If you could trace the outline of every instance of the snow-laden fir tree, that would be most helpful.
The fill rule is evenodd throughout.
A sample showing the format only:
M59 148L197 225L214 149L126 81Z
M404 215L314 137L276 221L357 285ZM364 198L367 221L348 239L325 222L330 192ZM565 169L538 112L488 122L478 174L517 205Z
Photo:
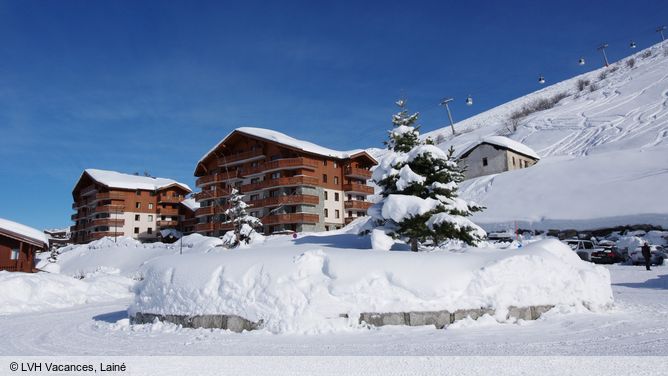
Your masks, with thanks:
M251 240L257 229L261 228L263 225L259 219L248 214L246 209L250 206L242 200L244 196L237 188L232 188L231 195L229 200L230 204L230 208L225 211L225 215L229 218L229 220L234 226L234 230L227 232L223 237L223 243L229 247L235 247L242 243L248 244Z
M393 128L389 133L389 140L385 143L388 149L373 172L373 181L382 188L382 200L369 209L369 214L377 226L374 232L378 235L378 231L410 243L412 251L417 251L419 243L430 243L435 246L449 239L460 240L472 246L487 234L482 229L467 218L474 212L482 210L482 207L459 198L457 194L458 185L464 178L464 170L457 165L452 147L447 153L430 142L421 142L419 138L419 126L415 125L419 113L409 115L404 100L396 101L401 111L392 117Z

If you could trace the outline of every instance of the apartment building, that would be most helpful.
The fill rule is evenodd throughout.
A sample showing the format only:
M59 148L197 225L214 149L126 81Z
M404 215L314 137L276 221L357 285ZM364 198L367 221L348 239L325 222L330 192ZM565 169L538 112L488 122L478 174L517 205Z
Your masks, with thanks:
M232 228L223 214L228 207L228 199L231 187L239 189L245 196L245 201L251 205L250 214L263 220L265 234L310 231L326 231L340 228L358 217L366 215L366 210L372 205L366 198L375 192L367 183L371 176L370 168L377 163L373 157L363 150L341 151L333 150L268 129L245 127L234 130L201 158L195 170L196 184L201 191L194 196L200 206L196 211L197 222L195 232L211 236L219 236Z
M170 179L125 174L113 171L86 169L77 182L72 192L74 202L71 207L77 212L70 217L76 223L71 228L71 241L75 243L86 243L107 236L111 237L128 236L144 241L155 241L159 239L160 229L178 229L180 212L182 207L181 203L192 190L186 185Z

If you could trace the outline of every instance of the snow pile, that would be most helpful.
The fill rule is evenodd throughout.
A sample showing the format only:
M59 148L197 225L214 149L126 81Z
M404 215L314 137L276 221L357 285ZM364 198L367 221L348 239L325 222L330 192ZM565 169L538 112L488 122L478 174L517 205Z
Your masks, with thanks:
M99 183L111 188L128 189L158 190L173 185L177 185L191 193L191 190L189 186L171 179L126 174L114 171L94 169L86 169L83 174L88 174L91 178Z
M606 269L580 260L567 246L555 240L538 241L520 249L506 250L469 248L454 252L442 251L414 253L308 247L286 247L287 240L251 249L204 255L192 253L187 255L155 258L144 265L141 272L145 279L137 284L135 299L129 310L131 315L137 312L159 314L193 315L204 314L236 314L254 321L263 320L266 329L275 333L291 332L315 333L350 329L355 326L360 312L393 312L451 310L487 307L498 309L497 320L505 319L504 311L508 306L555 305L584 306L592 310L604 309L612 303L610 276ZM345 312L351 319L340 318Z
M131 297L131 280L119 276L113 277L107 275L100 277L94 273L81 280L59 274L41 273L15 273L0 271L0 315L23 312L50 310L88 303L112 301L116 299Z

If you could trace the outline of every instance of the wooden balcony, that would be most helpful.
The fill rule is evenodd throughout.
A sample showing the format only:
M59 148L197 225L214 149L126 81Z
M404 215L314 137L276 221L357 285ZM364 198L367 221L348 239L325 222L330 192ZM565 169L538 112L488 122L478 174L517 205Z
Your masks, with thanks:
M106 200L120 200L124 201L125 199L125 195L121 193L117 192L103 192L101 193L97 193L95 196L95 201Z
M100 219L95 219L90 222L85 226L88 228L96 227L100 226L117 227L122 227L125 223L124 219L102 218L98 218Z
M306 176L296 176L292 177L287 177L275 179L270 179L266 180L256 183L246 184L241 187L241 192L246 193L270 188L274 188L290 186L314 186L318 184L318 179L314 177Z
M195 217L208 216L216 214L216 207L214 206L210 206L208 207L201 207L196 209L195 213Z
M158 220L157 222L157 226L160 227L175 227L178 225L178 221L170 220Z
M230 195L230 190L224 189L218 189L216 190L206 190L199 192L194 195L194 197L196 201L200 201L208 199L213 199L226 197Z
M316 161L301 157L296 158L291 158L281 159L265 162L255 167L250 168L242 173L245 176L253 175L262 173L266 173L274 171L289 169L304 168L315 170L318 165Z
M344 201L344 207L345 209L358 210L366 210L374 204L372 203L367 201L355 200L351 200L347 201Z
M179 213L178 208L173 208L169 207L165 208L158 207L156 211L159 215L172 216L178 216Z
M123 213L124 211L124 206L120 205L106 205L102 206L99 206L95 208L95 213Z
M211 232L219 230L228 231L233 229L233 224L229 223L199 223L194 226L194 231L197 232Z
M319 202L319 197L314 195L286 195L284 196L270 197L262 199L250 201L249 200L248 204L255 208L270 207L284 205L295 205L300 204L313 205L317 205Z
M363 184L355 183L349 183L343 185L343 189L345 192L349 192L365 194L373 194L374 192L374 188Z
M261 220L264 225L286 224L299 223L319 223L319 215L315 214L305 213L291 213L289 214L281 214L265 216Z
M100 239L104 237L120 237L124 236L124 232L120 231L115 232L113 231L103 231L99 232L93 232L85 237L89 240L96 240Z
M203 187L203 186L215 183L219 183L238 178L239 174L237 170L226 172L221 173L208 175L201 177L196 180L196 186L199 187Z
M228 165L237 164L256 159L264 158L264 152L260 149L254 150L228 155L221 156L218 158L219 166L223 167Z
M370 179L372 175L372 172L366 169L351 167L345 167L344 172L345 176L348 177L366 180Z
M80 196L84 196L96 193L97 192L97 188L93 185L94 186L90 186L82 190L79 194Z
M166 195L159 195L158 199L158 203L169 203L176 204L182 201L185 198L182 196L172 196L168 195L164 194Z

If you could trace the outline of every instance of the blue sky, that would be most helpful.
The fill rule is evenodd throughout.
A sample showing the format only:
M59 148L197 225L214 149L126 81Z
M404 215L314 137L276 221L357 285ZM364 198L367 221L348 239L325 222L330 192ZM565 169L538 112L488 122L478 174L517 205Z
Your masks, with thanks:
M147 171L155 176L175 178L194 187L193 171L197 160L234 127L249 125L270 128L333 148L345 149L381 146L398 96L407 96L410 111L421 111L423 132L447 125L446 114L437 104L442 97L453 96L457 101L451 108L457 121L538 89L538 74L553 83L599 66L601 59L594 47L606 40L611 61L629 55L628 43L633 38L641 49L660 40L654 28L668 22L668 1L564 1L560 2L408 1L257 2L253 1L0 1L0 216L39 228L70 226L71 190L84 168L111 169L129 173ZM475 105L467 108L463 101L468 94L474 95ZM583 68L576 64L581 55L589 62Z

